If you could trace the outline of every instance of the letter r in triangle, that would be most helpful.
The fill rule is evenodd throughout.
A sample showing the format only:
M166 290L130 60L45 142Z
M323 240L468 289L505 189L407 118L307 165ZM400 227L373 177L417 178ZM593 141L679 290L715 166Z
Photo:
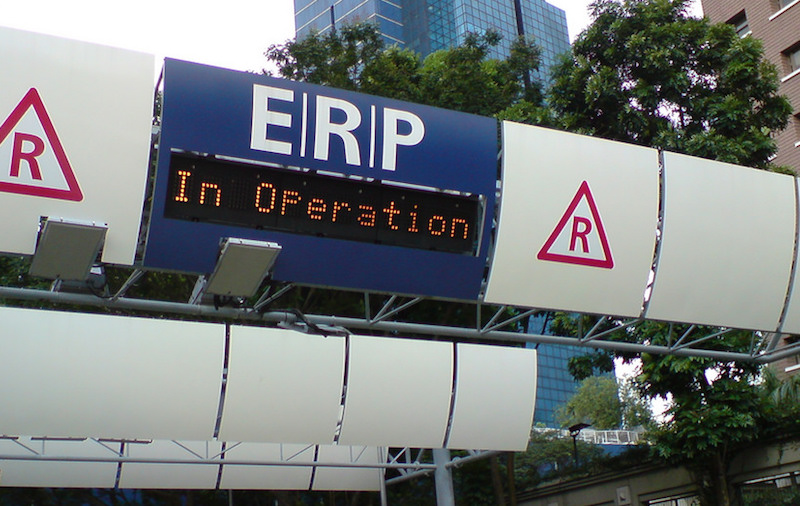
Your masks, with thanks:
M31 88L0 126L0 191L11 193L81 202L83 194L73 172L64 148L41 98L36 88Z
M573 264L612 269L614 265L610 247L600 215L587 182L583 181L577 192L560 220L537 255L539 260Z

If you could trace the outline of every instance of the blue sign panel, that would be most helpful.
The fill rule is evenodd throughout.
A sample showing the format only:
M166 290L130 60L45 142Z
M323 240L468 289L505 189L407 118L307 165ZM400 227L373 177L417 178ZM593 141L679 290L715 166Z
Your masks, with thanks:
M220 240L229 237L275 242L283 247L273 270L273 279L322 286L469 300L477 299L486 262L495 198L497 166L497 128L493 119L329 88L168 59L165 64L161 135L151 221L144 261L145 267L200 273L213 271Z

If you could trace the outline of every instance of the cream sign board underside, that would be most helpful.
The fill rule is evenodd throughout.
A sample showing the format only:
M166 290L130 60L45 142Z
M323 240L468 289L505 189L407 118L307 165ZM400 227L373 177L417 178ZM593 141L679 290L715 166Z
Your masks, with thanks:
M503 126L503 178L497 240L484 302L628 316L640 316L655 246L658 212L658 152L652 149L504 121Z
M35 248L40 217L49 217L108 224L108 228L102 260L108 263L133 264L138 237L148 165L152 112L154 56L150 55L0 27L0 60L4 63L0 77L0 205L12 219L5 220L0 228L0 253L32 254Z
M663 216L663 231L650 300L645 316L649 319L699 323L758 330L777 330L783 309L791 276L795 245L795 182L793 177L672 153L664 153Z

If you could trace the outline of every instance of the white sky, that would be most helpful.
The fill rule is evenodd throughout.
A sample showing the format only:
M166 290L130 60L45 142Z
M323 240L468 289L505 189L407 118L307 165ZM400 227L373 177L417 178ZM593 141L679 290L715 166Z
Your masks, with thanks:
M120 0L112 3L107 0L0 0L0 25L155 54L158 60L169 57L239 70L261 70L267 63L262 54L270 44L283 42L294 37L293 0L220 0L213 2L191 0ZM569 33L571 39L589 23L587 7L591 0L547 0L566 11Z

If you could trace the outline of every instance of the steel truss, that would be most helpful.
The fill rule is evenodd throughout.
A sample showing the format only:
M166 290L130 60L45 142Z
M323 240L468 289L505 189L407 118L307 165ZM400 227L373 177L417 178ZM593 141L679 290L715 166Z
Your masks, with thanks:
M363 316L336 316L301 312L294 308L274 309L296 289L308 289L292 284L270 284L255 302L249 304L240 299L210 302L202 293L203 276L199 278L194 292L187 303L126 297L127 292L145 275L144 271L136 268L116 292L90 290L91 293L67 292L62 284L55 282L49 290L0 286L0 299L39 302L129 313L186 316L223 323L254 322L326 335L355 333L416 338L450 339L454 341L517 345L538 343L576 346L627 354L643 353L701 357L721 361L740 361L765 364L800 354L800 342L788 343L780 333L705 327L687 324L669 324L667 345L658 345L639 338L638 328L651 322L641 318L625 319L607 315L577 315L578 328L574 335L546 335L521 332L529 318L549 311L530 308L499 306L369 293L363 293ZM137 463L143 464L336 467L373 468L382 469L385 478L381 483L381 505L387 505L386 486L433 474L438 505L453 506L452 470L460 465L500 454L492 451L468 451L453 458L447 449L387 449L381 462L301 462L290 457L275 461L245 461L225 458L225 452L236 446L224 447L217 455L201 455L174 441L187 451L185 457L176 459L133 458L124 454L125 445L137 442L92 440L109 451L102 457L67 457L49 454L29 447L23 455L0 455L0 460L79 462ZM472 324L456 326L427 321L409 321L420 317L412 310L424 304L433 304L443 312L458 308L462 322L472 320ZM750 344L747 351L723 351L718 342L731 332L747 332ZM591 323L588 330L581 328L585 320Z
M152 443L152 441L85 438L32 438L32 440L43 443L40 448L27 444L16 437L0 436L0 440L9 440L25 450L25 454L0 454L0 461L57 462L161 464L184 465L276 466L307 467L360 468L392 469L404 472L426 470L432 472L436 466L430 463L418 462L401 462L390 459L382 463L368 462L359 462L357 458L350 462L338 461L308 461L296 460L297 456L317 445L309 445L302 450L279 460L242 460L226 458L226 453L236 448L240 443L233 443L228 446L224 444L222 450L216 453L201 454L191 449L181 441L172 440L169 442L184 451L185 458L163 458L157 457L147 458L126 456L126 447L132 445L144 445ZM63 453L49 454L46 448L47 441L60 441L89 442L108 451L106 456L93 456L65 455Z
M667 344L655 344L638 338L637 328L649 322L642 318L624 319L609 315L593 315L594 325L587 331L579 327L575 335L548 335L522 332L516 326L523 325L529 317L548 311L529 308L506 306L490 306L479 303L467 303L368 293L363 294L364 314L360 317L301 313L295 309L272 310L283 298L299 286L292 284L269 286L254 304L248 306L240 299L232 306L206 303L194 293L189 303L130 298L124 295L143 276L143 271L136 269L116 293L106 296L49 290L8 287L0 287L0 298L43 302L135 312L182 315L221 321L247 321L294 328L313 333L341 332L424 338L444 338L460 341L494 342L500 344L549 344L568 345L628 354L642 353L702 357L722 361L740 361L766 364L800 354L800 342L785 343L780 333L670 323L670 338ZM469 307L474 325L457 326L407 320L403 318L413 308L426 301L444 305L455 304L462 310ZM735 331L749 332L750 344L748 351L725 351L720 349L719 342L723 336Z
M435 449L389 448L382 452L383 461L378 463L359 461L360 456L355 456L349 461L309 461L296 458L316 445L311 445L290 455L283 456L278 460L240 460L227 457L227 453L235 449L240 443L221 443L221 451L214 451L207 442L205 451L194 451L187 443L175 440L169 441L183 457L131 457L127 455L128 447L149 444L154 441L115 439L83 438L27 438L0 436L0 441L9 441L23 452L14 454L0 454L0 461L116 464L118 468L115 487L119 487L121 466L125 464L142 464L188 466L212 466L220 468L215 489L221 489L222 466L276 466L326 468L366 468L383 470L384 479L381 484L380 495L382 504L387 505L386 486L421 477L436 475L436 487L452 487L450 475L452 469L473 461L501 454L494 451L467 451L465 456L451 458L449 450ZM49 451L48 442L65 442L86 443L100 452L92 456L80 455L90 453L84 448L75 455L65 454L63 448L55 453ZM443 493L437 491L438 504L453 504L453 494L450 490ZM386 479L389 472L397 473L396 477Z
M432 455L429 459L427 454L433 450L404 448L402 449L390 449L388 453L388 460L387 464L401 464L403 467L391 467L398 472L398 476L387 479L386 484L391 485L417 478L432 475L436 470L436 464L425 464L423 463L433 459ZM482 450L470 450L465 452L466 456L461 456L451 457L444 466L449 469L456 468L474 461L502 454L503 452ZM412 458L415 451L416 453Z

